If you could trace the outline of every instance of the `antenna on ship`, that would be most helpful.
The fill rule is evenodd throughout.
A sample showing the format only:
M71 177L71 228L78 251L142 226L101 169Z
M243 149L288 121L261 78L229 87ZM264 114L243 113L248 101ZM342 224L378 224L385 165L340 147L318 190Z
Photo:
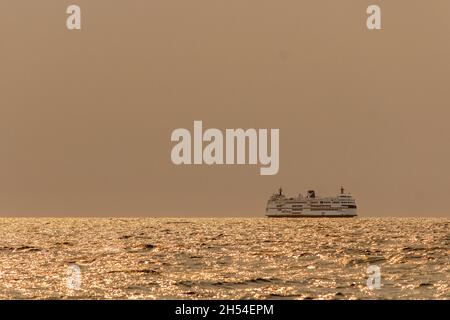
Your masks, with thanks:
M340 189L341 190L341 194L344 194L344 188L342 185Z

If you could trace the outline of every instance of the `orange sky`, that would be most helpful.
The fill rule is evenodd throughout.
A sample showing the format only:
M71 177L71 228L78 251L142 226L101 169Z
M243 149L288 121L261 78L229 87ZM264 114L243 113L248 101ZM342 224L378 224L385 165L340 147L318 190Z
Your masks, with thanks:
M361 216L449 216L448 199L450 180L450 89L450 2L446 0L425 1L407 0L386 1L322 0L240 0L218 1L203 0L61 1L17 1L0 2L0 215L55 216L77 215L90 216L263 216L267 197L280 186L291 195L314 188L319 195L336 194L341 183L355 195ZM192 130L193 120L201 120L206 128L280 128L280 170L276 176L259 176L259 166L174 166L170 160L172 130L183 127ZM82 31L68 31L65 26L66 7L74 2L82 8ZM382 31L368 31L365 25L366 9L369 4L380 4L382 11Z

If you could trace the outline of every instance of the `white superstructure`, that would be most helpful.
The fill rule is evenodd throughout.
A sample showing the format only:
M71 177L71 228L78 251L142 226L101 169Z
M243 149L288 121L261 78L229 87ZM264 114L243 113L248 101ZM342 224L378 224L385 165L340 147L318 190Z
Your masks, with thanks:
M309 190L306 197L304 197L300 194L297 198L288 198L282 193L282 189L280 188L278 193L273 194L267 202L266 213L266 217L353 217L357 216L357 207L354 199L349 193L345 192L343 187L341 187L341 192L335 197L316 197L314 190Z

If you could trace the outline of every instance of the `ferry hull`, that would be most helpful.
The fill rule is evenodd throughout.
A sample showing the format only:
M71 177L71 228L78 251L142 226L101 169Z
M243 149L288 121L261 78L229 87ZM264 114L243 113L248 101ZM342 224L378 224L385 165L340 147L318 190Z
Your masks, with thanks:
M304 212L299 212L295 213L289 212L280 212L273 209L267 209L266 212L266 216L272 218L341 218L339 217L345 218L356 217L357 213L356 209L346 209L330 211L314 211L308 210Z

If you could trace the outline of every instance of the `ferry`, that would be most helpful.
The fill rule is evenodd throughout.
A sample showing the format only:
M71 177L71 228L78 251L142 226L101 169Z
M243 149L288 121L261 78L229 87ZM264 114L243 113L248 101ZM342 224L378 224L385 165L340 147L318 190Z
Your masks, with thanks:
M273 194L267 202L266 211L266 216L272 218L292 218L315 217L357 217L357 208L355 200L350 193L346 192L342 186L340 189L340 194L334 197L316 197L314 190L308 190L306 198L300 194L294 198L289 198L284 195L281 188L280 188L278 193Z

